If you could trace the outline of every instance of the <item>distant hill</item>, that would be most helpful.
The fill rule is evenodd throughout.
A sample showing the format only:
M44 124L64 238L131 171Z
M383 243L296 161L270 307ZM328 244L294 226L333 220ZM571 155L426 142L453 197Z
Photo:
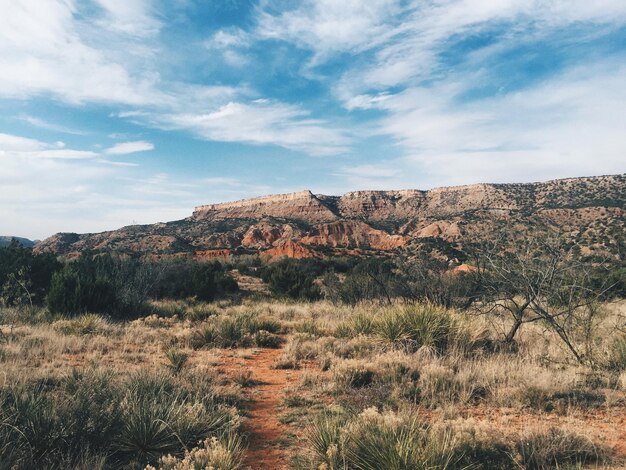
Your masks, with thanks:
M563 179L537 183L515 184L477 184L428 190L358 191L338 196L328 196L305 191L197 207L190 217L175 222L130 226L107 232L91 234L60 233L40 242L34 249L72 257L85 250L116 252L120 255L206 259L241 254L259 254L274 257L283 255L300 258L336 255L362 255L404 252L424 248L435 249L449 258L461 257L468 246L505 236L513 243L521 238L558 232L570 242L578 244L584 255L606 256L623 260L626 219L626 175Z
M30 240L26 238L9 236L0 236L0 247L2 247L6 246L10 244L12 239L16 239L22 246L27 247L32 247L37 243L34 241Z

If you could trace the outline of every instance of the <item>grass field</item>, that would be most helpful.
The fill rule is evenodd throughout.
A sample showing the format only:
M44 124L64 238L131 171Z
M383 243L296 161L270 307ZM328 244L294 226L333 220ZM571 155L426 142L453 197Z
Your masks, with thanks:
M186 468L407 469L446 468L624 468L626 451L626 344L616 327L623 320L624 304L605 305L592 342L599 366L592 369L573 363L564 349L540 323L525 325L515 344L504 347L500 339L507 319L479 316L418 304L339 306L327 302L303 303L246 300L242 303L177 301L152 302L152 315L135 321L115 323L93 313L70 319L52 317L43 310L4 310L0 354L2 385L0 392L0 468Z

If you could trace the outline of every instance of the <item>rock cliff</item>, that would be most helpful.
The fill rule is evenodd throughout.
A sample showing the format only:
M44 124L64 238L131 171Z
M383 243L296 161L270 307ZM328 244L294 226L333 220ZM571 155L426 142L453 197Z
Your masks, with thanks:
M350 192L340 196L315 195L310 191L268 196L232 202L199 206L189 218L174 222L128 227L113 231L94 234L57 234L37 244L34 250L51 252L65 256L74 256L84 250L109 251L130 256L181 256L201 259L258 253L270 256L315 257L331 255L369 254L413 249L421 244L436 241L457 251L472 243L486 241L504 232L514 238L557 231L592 253L623 257L623 244L626 215L626 174L586 178L574 178L527 184L478 184L429 190L369 191Z

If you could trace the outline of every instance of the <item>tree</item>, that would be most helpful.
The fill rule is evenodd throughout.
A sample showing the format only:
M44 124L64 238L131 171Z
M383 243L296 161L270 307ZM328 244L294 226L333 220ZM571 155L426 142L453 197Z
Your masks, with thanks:
M302 268L297 260L285 258L277 262L266 267L263 272L262 278L268 285L273 294L289 297L295 299L299 298L309 300L314 300L320 297L320 291L318 287L314 282L315 279L313 274Z
M596 305L610 286L605 284L599 286L593 274L597 267L581 260L573 246L566 244L558 236L541 239L537 238L526 240L513 249L508 249L499 241L488 247L483 247L474 253L478 269L477 273L483 292L480 308L481 313L506 312L513 321L504 339L505 343L512 343L524 323L542 322L547 328L558 336L571 355L580 363L594 361L589 353L582 351L574 337L576 329L585 324L588 329L597 315Z

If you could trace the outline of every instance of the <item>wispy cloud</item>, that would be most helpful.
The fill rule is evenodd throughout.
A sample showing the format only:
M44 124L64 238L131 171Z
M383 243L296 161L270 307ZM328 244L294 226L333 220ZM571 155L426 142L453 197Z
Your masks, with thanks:
M100 22L104 27L120 32L137 36L148 36L158 33L162 26L162 22L155 17L155 8L151 0L135 0L131 1L123 0L95 0L98 5L106 12L105 16Z
M123 155L141 152L149 151L154 149L154 145L152 143L145 141L133 141L127 142L119 143L105 150L104 154L111 155Z
M245 142L255 144L271 144L315 155L337 155L346 151L351 139L343 129L332 128L326 121L311 118L308 111L297 106L266 100L256 100L248 103L230 102L208 113L184 113L160 116L156 117L163 120L163 124L174 128L190 130L203 139L230 142Z
M86 135L87 132L56 124L37 117L32 116L28 115L20 115L18 119L31 125L31 126L59 133L75 135Z
M0 96L22 98L41 95L51 95L71 103L94 102L104 102L136 104L147 104L162 101L163 95L155 88L157 78L152 72L130 71L125 61L129 58L123 51L109 47L95 47L83 38L87 31L78 23L79 5L73 0L52 0L44 2L3 1L0 20ZM103 1L109 12L119 11L122 2ZM127 6L134 2L123 2Z

